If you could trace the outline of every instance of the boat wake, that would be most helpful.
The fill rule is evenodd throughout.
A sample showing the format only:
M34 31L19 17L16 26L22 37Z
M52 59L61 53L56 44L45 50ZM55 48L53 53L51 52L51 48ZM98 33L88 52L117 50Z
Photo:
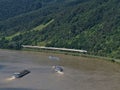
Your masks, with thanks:
M52 67L56 73L63 75L64 74L63 70L63 66L52 66Z
M57 71L57 73L63 75L64 73L65 72Z
M12 81L16 79L13 75L12 77L5 79L5 81Z

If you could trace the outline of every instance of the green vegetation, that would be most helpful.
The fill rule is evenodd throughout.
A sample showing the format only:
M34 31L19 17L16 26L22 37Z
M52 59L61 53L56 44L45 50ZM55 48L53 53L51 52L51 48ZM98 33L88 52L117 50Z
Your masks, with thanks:
M17 36L21 34L18 32L10 36L5 37L5 39L9 40L13 40L11 39Z
M55 20L53 19L48 22L44 24L42 24L32 29L31 31L37 31L41 30L45 28L49 25Z
M10 2L6 2L9 0L0 0L0 48L21 49L20 45L24 44L31 45L42 45L54 47L62 47L69 48L84 49L88 51L88 54L114 58L120 58L120 6L120 2L119 0L21 0L21 2L18 1L20 0L11 0ZM24 3L23 5L18 7L18 3ZM6 12L10 11L12 13L6 13ZM12 3L12 7L10 6L11 4L9 3ZM5 13L5 8L7 10ZM5 7L4 3L6 3ZM9 6L10 8L7 7ZM29 5L28 2L29 1Z

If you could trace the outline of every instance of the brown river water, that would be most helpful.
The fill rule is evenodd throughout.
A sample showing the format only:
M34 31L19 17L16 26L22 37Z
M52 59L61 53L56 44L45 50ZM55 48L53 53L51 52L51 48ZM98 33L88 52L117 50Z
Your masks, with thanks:
M21 51L1 50L0 51L0 90L120 90L120 64L118 64L103 60L92 58L88 58L77 56L73 56L60 54L46 53L41 52ZM24 70L25 69L27 69L31 71L31 73L19 79L9 80L7 79L13 75L13 73ZM55 65L62 65L64 68L64 74L59 74L53 71L52 66ZM51 56L51 55L59 58L59 60L52 60L48 57Z

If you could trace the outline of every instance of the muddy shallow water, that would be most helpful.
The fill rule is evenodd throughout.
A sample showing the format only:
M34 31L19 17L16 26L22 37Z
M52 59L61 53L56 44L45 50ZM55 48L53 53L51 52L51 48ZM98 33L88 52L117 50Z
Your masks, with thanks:
M120 65L115 63L112 63L107 61L90 58L84 58L82 57L65 55L48 53L35 52L21 51L1 50L0 51L0 90L120 90ZM22 78L9 81L6 79L12 76L14 72L17 72L22 70L26 69L27 69L31 71L31 73ZM52 68L53 65L60 65L64 66L64 75L60 75L60 74L54 72ZM50 60L49 57L51 55L59 58L59 60Z

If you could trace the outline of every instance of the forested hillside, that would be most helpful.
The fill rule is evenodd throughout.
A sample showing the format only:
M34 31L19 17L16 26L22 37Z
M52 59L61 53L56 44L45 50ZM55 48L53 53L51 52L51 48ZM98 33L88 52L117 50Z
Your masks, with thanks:
M30 45L34 45L58 47L74 48L79 49L83 49L87 50L89 54L104 56L116 58L120 58L120 1L118 0L0 0L0 32L0 48L3 48L20 49L22 44ZM8 8L11 4L12 8ZM7 13L5 10L8 10ZM11 12L9 14L8 11L9 11Z

